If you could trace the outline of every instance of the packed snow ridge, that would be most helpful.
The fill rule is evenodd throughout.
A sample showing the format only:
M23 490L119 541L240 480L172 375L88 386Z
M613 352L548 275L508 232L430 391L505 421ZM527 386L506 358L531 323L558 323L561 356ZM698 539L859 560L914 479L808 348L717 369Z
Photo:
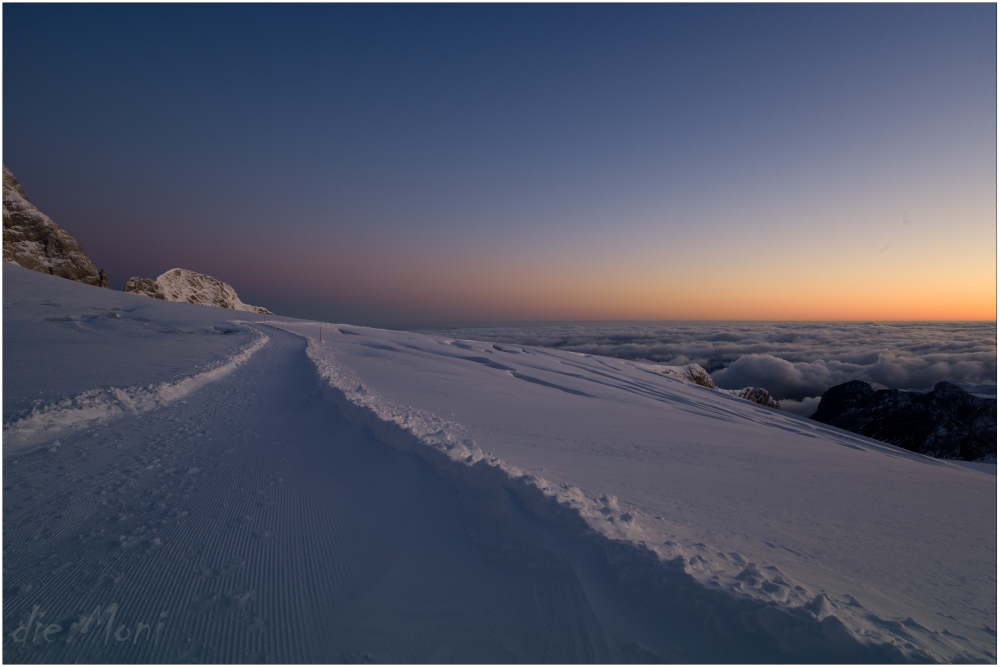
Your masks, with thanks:
M125 287L125 292L139 294L168 301L189 303L263 314L274 314L268 309L243 303L235 291L229 284L207 275L184 269L174 268L163 273L155 281L139 277L130 278Z
M947 527L966 506L965 490L938 486L948 475L972 475L971 483L984 483L985 502L996 492L994 479L834 429L735 399L736 392L706 391L690 378L703 378L696 368L672 369L581 354L342 326L279 324L281 328L309 338L307 353L328 385L326 394L351 420L370 429L378 439L425 459L441 474L474 493L510 493L536 515L583 532L604 551L624 584L648 593L647 604L690 614L727 637L771 647L789 660L849 662L995 660L995 518L977 516L972 533ZM944 579L980 600L972 605L986 613L977 620L960 621L972 598L945 607L931 582ZM966 551L949 540L958 539L983 556L983 590L971 593ZM927 505L927 487L912 486L919 477L942 492ZM967 629L959 636L941 625L941 616ZM884 507L875 517L868 511L873 503ZM675 378L679 385L663 384L663 375Z
M129 414L140 414L159 409L182 399L208 384L219 380L244 363L267 343L268 337L260 332L252 331L253 337L250 342L202 371L182 378L142 386L95 388L53 403L34 406L28 414L7 422L7 414L3 426L3 451L5 455L20 449L51 440L67 432L104 424Z
M33 270L104 288L108 288L108 279L103 270L99 271L92 261L86 256L77 240L30 203L22 187L9 169L3 164L3 260Z

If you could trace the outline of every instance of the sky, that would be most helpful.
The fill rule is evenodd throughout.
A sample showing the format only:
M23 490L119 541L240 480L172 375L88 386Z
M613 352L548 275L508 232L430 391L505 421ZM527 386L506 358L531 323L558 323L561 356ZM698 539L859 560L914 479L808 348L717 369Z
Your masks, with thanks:
M585 320L996 320L996 5L278 5L71 5L3 4L3 158L35 205L76 237L118 290L130 276L152 277L176 266L206 273L232 284L242 299L284 315L379 326L424 327L461 322Z

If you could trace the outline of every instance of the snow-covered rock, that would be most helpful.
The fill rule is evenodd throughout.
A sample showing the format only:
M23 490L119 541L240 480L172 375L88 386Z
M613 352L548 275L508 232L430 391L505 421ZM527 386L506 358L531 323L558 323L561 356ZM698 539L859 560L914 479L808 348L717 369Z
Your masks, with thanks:
M166 298L162 288L154 280L140 277L132 277L127 282L124 289L125 292L139 294L153 298L165 300Z
M174 268L159 276L155 281L139 277L130 278L125 287L125 291L174 302L184 302L262 314L274 314L265 308L243 303L230 285L213 277L186 269Z
M769 393L766 389L754 387L747 387L739 390L723 390L727 393L771 408L780 409L780 405Z
M718 389L708 372L699 364L693 363L681 366L672 366L658 367L661 372L667 375L681 378L689 382L711 389Z
M780 405L769 393L766 389L754 387L747 387L736 390L722 390L716 385L711 376L703 367L695 363L679 366L656 366L658 370L666 375L680 378L684 380L710 389L722 391L731 395L772 408L780 409Z
M22 187L9 169L3 165L3 260L33 270L104 288L108 288L108 280L104 271L98 269L84 253L78 241L29 202Z

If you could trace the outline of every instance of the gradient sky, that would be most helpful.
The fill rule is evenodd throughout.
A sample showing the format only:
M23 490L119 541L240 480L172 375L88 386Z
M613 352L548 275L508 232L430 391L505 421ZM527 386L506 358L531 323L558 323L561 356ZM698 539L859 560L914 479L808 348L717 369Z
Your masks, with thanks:
M996 318L997 5L955 5L43 5L3 4L3 161L20 180L32 202L75 236L118 290L131 275L154 277L178 265L229 281L245 301L288 315L395 327L496 320L710 319L761 320L971 320Z

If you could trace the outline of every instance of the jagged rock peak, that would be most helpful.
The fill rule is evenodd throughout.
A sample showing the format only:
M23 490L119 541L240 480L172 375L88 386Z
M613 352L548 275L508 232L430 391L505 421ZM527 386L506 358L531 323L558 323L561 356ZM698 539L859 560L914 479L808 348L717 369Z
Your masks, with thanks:
M125 291L168 301L183 302L263 314L274 314L266 308L244 304L230 285L211 276L184 269L174 268L161 275L155 280L138 277L130 278L125 287Z
M108 289L108 280L105 271L97 269L93 262L86 256L77 240L30 203L22 187L9 169L3 164L3 260L33 270Z

